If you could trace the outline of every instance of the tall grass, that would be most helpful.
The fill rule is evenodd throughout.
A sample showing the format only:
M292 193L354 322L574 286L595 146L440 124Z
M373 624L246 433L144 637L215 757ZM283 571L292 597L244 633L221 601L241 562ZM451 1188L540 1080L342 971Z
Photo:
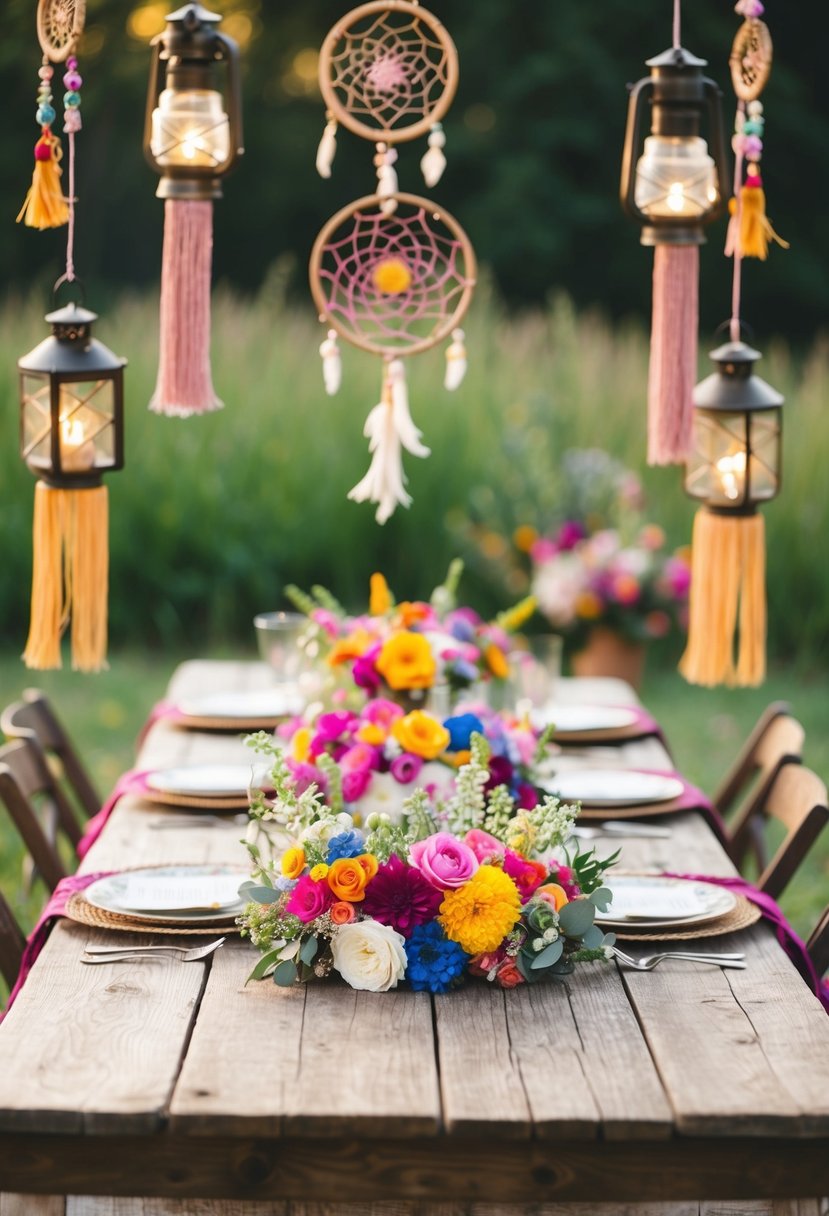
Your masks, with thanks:
M643 473L652 518L664 525L673 544L687 541L694 507L682 495L680 470L644 470L646 335L635 325L613 328L597 314L578 315L563 297L543 313L508 317L487 290L480 291L467 327L470 370L462 389L450 396L442 389L442 353L434 352L410 363L411 412L434 453L429 460L405 460L414 504L379 529L369 506L348 503L345 494L368 467L362 424L379 391L379 364L360 352L344 350L344 387L335 399L324 396L317 350L321 336L310 307L287 302L277 274L255 301L217 292L214 301L213 375L226 409L187 421L159 418L148 412L157 354L157 299L122 296L97 325L98 335L127 358L127 466L111 479L111 631L114 645L154 642L195 649L233 636L248 636L252 613L279 605L284 583L324 581L349 603L362 602L370 571L382 567L400 596L418 594L441 577L471 511L494 521L493 556L516 521L555 500L557 461L567 446L601 446ZM797 361L781 342L770 342L761 371L787 398L783 496L767 509L771 654L816 665L829 659L829 565L824 554L829 512L824 463L829 447L826 343ZM29 589L32 479L18 458L15 360L45 335L39 301L12 298L0 308L0 354L7 373L0 388L0 544L3 553L0 609L9 646L23 643ZM505 587L499 601L483 571L472 569L464 587L469 598L493 609L510 598Z

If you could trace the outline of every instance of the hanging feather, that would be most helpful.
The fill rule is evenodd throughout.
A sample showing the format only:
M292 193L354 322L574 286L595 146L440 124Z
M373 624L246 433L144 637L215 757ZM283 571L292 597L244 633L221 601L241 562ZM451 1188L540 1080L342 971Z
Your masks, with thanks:
M392 411L396 430L403 447L413 455L423 458L430 456L430 449L421 442L422 432L415 426L410 413L404 362L398 359L391 362L388 367L388 378L391 390Z
M421 159L420 166L427 187L431 188L437 185L441 178L446 167L446 159L443 149L447 141L441 124L437 122L432 128L428 141L428 150Z
M377 170L377 195L382 201L380 207L382 214L387 215L393 214L397 208L397 201L395 197L398 190L398 178L394 165L397 159L397 151L383 143L378 143L374 163Z
M453 391L459 387L465 376L467 369L467 353L464 341L465 335L463 329L457 328L452 331L452 341L446 351L446 367L444 381L444 386L448 391Z
M406 478L402 466L402 449L418 457L427 457L431 451L421 443L421 432L416 428L410 415L404 365L401 360L393 360L385 370L381 400L371 411L366 421L363 434L369 439L369 448L372 458L368 473L348 494L349 499L359 502L370 501L379 504L375 517L379 524L385 524L399 504L408 508L412 501L405 489Z
M336 394L341 384L342 366L336 331L331 329L320 346L319 351L323 361L323 378L326 391L328 395L332 396Z
M326 125L317 150L316 163L317 171L322 178L326 179L330 178L337 145L336 143L337 121L331 116Z

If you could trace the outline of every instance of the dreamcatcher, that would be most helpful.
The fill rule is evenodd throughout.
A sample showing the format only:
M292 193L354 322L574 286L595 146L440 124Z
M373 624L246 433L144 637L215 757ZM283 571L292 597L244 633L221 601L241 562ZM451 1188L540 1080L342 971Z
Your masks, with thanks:
M43 230L71 223L74 209L74 172L75 158L74 135L81 129L80 92L82 82L74 50L83 29L85 17L85 0L39 0L37 12L37 33L43 55L37 96L36 122L40 128L40 135L34 149L35 164L31 186L17 218L28 226ZM64 195L61 183L61 169L62 149L59 137L52 129L56 119L53 92L54 63L65 63L67 69L63 77L64 131L68 137L69 153L68 198Z
M342 376L337 336L383 359L382 392L364 427L372 460L367 474L349 493L351 500L377 503L376 520L384 524L398 505L410 505L402 464L403 451L422 458L430 454L409 412L404 357L425 351L449 337L444 385L451 390L459 387L467 367L462 322L475 284L475 256L467 236L453 217L427 200L398 191L396 144L429 132L428 147L420 165L428 186L436 185L445 169L444 136L440 121L454 97L458 77L457 50L439 20L410 0L373 0L348 13L327 35L319 58L320 87L327 106L327 124L316 158L320 175L330 177L338 124L375 143L376 194L352 203L327 222L316 240L310 262L311 290L322 322L331 327L320 348L326 391L336 393Z

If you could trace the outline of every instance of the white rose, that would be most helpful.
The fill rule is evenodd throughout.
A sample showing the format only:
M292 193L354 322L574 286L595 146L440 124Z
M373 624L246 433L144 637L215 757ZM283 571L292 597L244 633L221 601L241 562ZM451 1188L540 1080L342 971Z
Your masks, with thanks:
M341 926L332 940L333 966L352 988L375 992L386 991L396 986L403 977L407 962L403 936L387 926L375 921L354 922Z
M304 829L300 836L300 842L308 844L316 844L322 846L327 846L333 837L342 833L352 830L354 823L352 816L347 813L343 812L335 816L331 816L318 820Z

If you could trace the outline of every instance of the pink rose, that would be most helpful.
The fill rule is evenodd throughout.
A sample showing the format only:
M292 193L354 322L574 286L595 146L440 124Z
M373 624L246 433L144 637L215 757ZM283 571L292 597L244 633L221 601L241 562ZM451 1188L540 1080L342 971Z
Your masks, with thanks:
M506 988L513 988L526 982L518 967L516 961L512 958L508 958L501 965L496 974L495 981L499 987Z
M546 865L526 858L507 848L504 857L504 871L515 883L520 893L523 902L527 901L536 889L547 879L548 869Z
M288 759L287 765L294 780L296 793L301 794L312 785L316 784L323 794L327 791L327 782L323 774L313 765Z
M480 864L492 857L503 856L505 849L504 844L495 837L482 829L475 828L468 831L464 837L464 841L474 854Z
M370 783L372 776L372 768L362 768L344 772L342 776L342 792L344 800L349 803L353 803L359 800L365 793Z
M453 889L465 885L478 868L478 860L471 848L448 833L440 832L412 845L410 852L410 863L417 868L432 885L441 890Z
M377 768L379 761L378 752L376 748L368 744L360 742L348 748L338 760L343 773L354 772L364 769Z
M326 880L316 881L312 880L309 875L303 875L298 880L286 905L286 912L292 914L305 923L312 921L326 911L334 901L333 893Z
M394 721L399 718L404 716L405 712L401 706L385 698L375 698L368 702L360 713L361 720L380 726L389 731Z

